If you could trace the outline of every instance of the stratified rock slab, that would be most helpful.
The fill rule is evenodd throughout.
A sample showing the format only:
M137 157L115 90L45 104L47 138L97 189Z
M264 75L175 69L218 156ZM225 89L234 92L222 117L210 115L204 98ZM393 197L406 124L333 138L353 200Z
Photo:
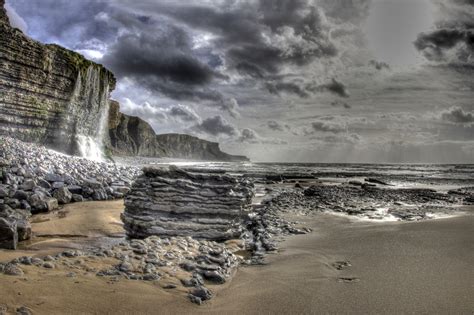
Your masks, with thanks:
M222 174L200 174L190 173L172 166L168 169L160 168L145 168L142 175L135 181L130 192L125 199L125 210L121 217L128 235L133 238L144 238L152 235L165 236L185 236L213 240L224 240L237 237L241 234L243 218L250 206L253 193L253 184L245 180Z

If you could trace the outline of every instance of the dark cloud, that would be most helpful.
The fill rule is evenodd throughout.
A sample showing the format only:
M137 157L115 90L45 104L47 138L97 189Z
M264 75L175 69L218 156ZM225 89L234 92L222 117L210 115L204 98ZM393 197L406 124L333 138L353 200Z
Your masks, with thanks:
M442 29L427 33L423 33L419 34L417 39L414 43L416 48L423 53L426 58L430 60L437 61L470 62L474 63L472 56L474 52L474 30L448 29ZM449 54L449 51L455 49L454 54Z
M269 82L265 83L265 85L266 89L272 94L274 94L280 96L282 92L284 93L288 93L297 95L300 97L305 98L309 97L309 95L305 88L297 84L289 82Z
M241 133L240 138L239 136L238 141L243 142L254 143L258 143L259 141L259 137L255 131L251 129L246 128L242 130Z
M287 144L287 142L282 140L271 138L265 138L260 136L253 130L248 128L244 128L241 132L239 137L237 139L238 142L257 144L261 143L262 144L272 144L276 145Z
M440 13L440 18L436 23L436 30L419 34L414 44L415 46L428 60L440 62L446 62L454 64L461 63L474 64L474 5L472 1L468 0L449 0L438 2Z
M337 48L330 38L330 27L325 20L324 15L312 0L281 0L275 1L261 0L254 2L241 2L230 4L208 6L193 4L185 5L168 2L159 3L139 2L132 5L135 9L144 12L153 12L169 17L193 29L205 31L214 35L210 44L217 49L225 60L226 69L264 82L278 74L285 65L304 66L319 58L330 58L337 55ZM307 97L306 91L299 90L289 83L270 82L265 84L273 92L276 85L281 85L291 93L298 92L300 96ZM124 4L131 5L124 0Z
M311 134L313 132L324 132L339 133L346 132L347 129L345 125L338 123L334 122L322 121L316 121L311 124L312 131L308 132Z
M369 66L371 66L375 68L377 70L390 69L389 63L388 65L387 63L380 61L374 60L370 60L369 62Z
M285 127L280 123L274 120L271 120L267 122L267 124L268 128L275 131L284 131L285 129Z
M461 108L456 106L457 107L452 107L447 110L443 111L440 116L442 120L453 123L458 124L473 124L474 122L474 113L465 111Z
M235 118L239 118L240 116L240 114L238 110L239 109L239 105L236 99L234 98L230 98L226 99L223 99L221 100L219 108L223 111L228 113L231 117Z
M227 136L235 136L239 134L237 128L229 123L221 116L218 115L216 116L204 119L201 123L195 125L192 129L209 135L216 136L222 135Z
M329 83L318 86L313 89L318 90L326 90L341 97L349 97L349 94L345 85L341 82L333 78Z
M186 106L182 105L176 105L171 107L170 107L167 112L169 116L177 118L180 120L188 122L196 121L200 121L200 118L193 110Z
M333 101L332 103L331 101L331 106L336 107L342 107L348 109L350 109L352 106L345 102L339 101Z
M293 94L298 96L302 98L307 98L317 93L325 92L329 92L337 95L341 97L349 97L349 94L345 85L341 82L333 78L330 82L325 84L307 83L302 82L302 80L298 80L294 82L286 82L281 79L265 83L265 88L272 94L280 96L283 94Z
M165 82L170 81L185 85L204 85L211 82L212 79L216 77L217 73L207 65L194 58L191 53L191 40L186 32L181 29L174 26L170 26L153 34L146 33L136 34L127 34L119 37L116 43L110 47L108 52L102 62L111 69L120 77L138 77L149 76L160 79Z

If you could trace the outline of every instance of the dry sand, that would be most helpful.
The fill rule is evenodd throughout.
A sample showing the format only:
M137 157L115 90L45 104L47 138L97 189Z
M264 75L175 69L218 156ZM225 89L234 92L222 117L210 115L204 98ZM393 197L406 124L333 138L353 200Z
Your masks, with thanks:
M0 276L0 304L8 305L10 311L22 305L29 307L37 314L159 314L175 313L302 314L336 313L340 314L422 313L427 314L439 313L472 314L474 310L474 216L471 212L466 215L447 219L408 223L375 223L359 222L326 214L305 218L307 224L315 230L310 234L291 237L281 244L281 253L270 255L267 266L241 268L230 284L211 288L216 292L216 297L204 306L196 306L187 300L184 289L166 291L157 284L121 279L116 282L97 277L93 273L81 274L73 278L64 277L68 270L59 269L49 270L33 267L25 267L25 277ZM92 240L123 233L118 220L123 205L119 202L71 204L65 218L49 217L49 221L34 224L33 228L36 233L51 234L51 227L57 236L31 243L23 254L50 252L63 247L80 247ZM341 260L349 260L352 266L340 271L335 269L331 264ZM8 259L16 252L0 251L0 262ZM356 277L360 281L349 283L337 281L342 277ZM86 262L93 267L100 263L92 259Z

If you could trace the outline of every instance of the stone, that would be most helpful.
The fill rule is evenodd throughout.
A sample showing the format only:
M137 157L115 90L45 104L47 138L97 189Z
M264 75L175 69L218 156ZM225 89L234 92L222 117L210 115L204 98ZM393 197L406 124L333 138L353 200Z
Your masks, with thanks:
M53 263L49 261L47 262L46 262L42 265L44 268L51 269L55 268L55 267L54 263Z
M70 191L66 187L62 187L57 189L53 192L53 197L56 198L59 204L65 204L70 203L72 199L72 195Z
M22 241L31 239L32 231L30 222L26 219L21 219L23 220L18 220L16 221L17 227L18 241Z
M208 289L202 286L200 286L195 288L190 291L189 296L191 301L200 305L203 301L205 301L210 300L213 296L212 292Z
M226 281L225 277L220 274L219 272L215 271L205 271L203 274L204 278L209 281L214 283L221 284L225 283Z
M45 180L51 183L58 182L63 182L64 180L62 176L54 173L49 173L44 176L44 178Z
M28 199L28 195L25 191L21 190L17 190L14 195L13 198L18 199L19 201L23 200L27 200Z
M58 200L55 198L47 198L45 202L46 202L47 209L48 211L52 211L58 209Z
M32 208L32 212L37 212L46 211L48 208L48 206L46 202L43 197L39 194L34 193L28 197L28 202Z
M78 194L72 194L72 199L70 199L74 202L80 202L84 201L84 197L82 195Z
M53 182L52 185L51 185L53 189L57 189L61 188L65 186L65 183L63 182Z
M31 309L25 306L22 306L16 309L16 314L19 315L32 315L33 313Z
M23 190L28 191L32 191L36 186L36 184L34 180L30 179L27 180L26 179L20 187Z
M82 190L83 190L81 186L75 185L68 185L67 188L72 194L76 194L80 195L82 194Z
M51 187L50 183L42 178L38 178L37 181L37 185L41 187L46 189L50 189Z
M7 188L2 186L0 186L0 198L4 198L8 196L9 194L9 192Z
M15 209L19 209L21 205L20 201L18 199L14 198L11 198L7 200L7 204L12 208Z
M38 266L42 266L44 262L41 258L36 257L32 257L31 261L33 265Z
M13 249L13 250L17 248L18 238L17 226L17 222L13 220L9 220L0 217L0 248L9 249Z
M30 210L31 212L31 207L29 203L25 200L21 200L20 203L20 209L23 209L29 212Z
M4 267L3 273L6 275L15 276L21 276L24 274L22 270L17 264L7 263Z

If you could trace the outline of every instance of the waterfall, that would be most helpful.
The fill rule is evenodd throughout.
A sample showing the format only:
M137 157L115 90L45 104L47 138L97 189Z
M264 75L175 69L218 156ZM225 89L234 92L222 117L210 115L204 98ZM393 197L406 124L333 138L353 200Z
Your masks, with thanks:
M100 70L91 65L87 70L85 77L81 78L80 72L75 86L81 86L77 91L76 87L73 94L79 106L73 106L74 112L71 113L73 117L83 117L76 125L75 143L78 149L78 153L83 157L97 161L104 161L104 142L106 138L106 133L108 129L108 117L109 105L108 101L109 93L109 82L100 75Z
M89 136L80 135L76 135L76 143L78 147L79 151L79 153L81 156L91 160L98 161L103 161L103 155L102 148L98 142L97 139L95 139Z

